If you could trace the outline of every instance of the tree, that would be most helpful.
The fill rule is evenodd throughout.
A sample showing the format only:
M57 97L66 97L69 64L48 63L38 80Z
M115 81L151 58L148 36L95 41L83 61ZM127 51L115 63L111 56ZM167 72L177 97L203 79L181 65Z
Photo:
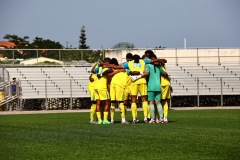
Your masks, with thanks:
M89 49L89 46L86 45L86 32L85 34L86 30L85 32L85 26L82 26L81 30L80 31L81 33L79 39L80 37L79 44L79 49Z
M85 60L90 63L94 63L98 61L98 60L102 60L103 58L102 53L103 55L102 50L98 50L94 51L91 50L90 52L89 50L87 54L85 54L84 59Z
M57 42L47 39L46 40L42 38L36 37L34 38L36 39L34 39L32 44L30 44L34 47L32 48L47 49L61 49L64 47L58 42Z
M98 50L99 51L87 50L81 50L81 59L85 60L86 61L91 63L95 62L99 59L102 59L102 52ZM81 33L79 39L80 37L79 44L79 49L88 49L91 47L87 46L86 41L87 38L86 37L85 25L84 27L83 25L80 31Z
M15 44L17 49L18 48L20 49L27 48L29 47L29 36L24 36L23 38L18 36L14 34L13 35L9 34L6 34L3 38L9 41L10 42L16 43Z
M45 50L40 50L39 52L39 56L42 56L56 59L60 58L58 56L58 52L57 50L55 51L56 50L50 51L46 49L61 49L64 47L58 42L56 42L48 39L38 38L40 37L35 37L35 40L34 38L32 45L31 43L32 47L32 48L43 49Z
M14 58L24 58L24 59L28 58L32 58L37 56L36 51L34 50L23 50L25 51L19 50L22 49L35 49L33 48L40 49L45 49L47 50L40 50L38 56L42 56L52 58L58 59L58 51L48 51L47 49L61 49L64 47L58 42L57 42L47 39L46 40L42 38L36 37L31 44L30 42L29 44L29 38L28 36L24 36L23 38L16 35L7 34L2 38L7 39L7 40L16 44L16 48L18 48L19 49L18 51L14 51ZM8 53L6 53L6 55L7 57L11 58L12 52Z
M58 42L53 41L48 39L44 39L36 36L32 43L29 43L29 38L28 36L20 37L16 35L14 35L6 34L4 38L11 42L15 43L16 44L16 48L20 49L16 51L14 51L14 57L13 56L13 52L9 50L5 51L4 52L4 56L9 58L22 58L24 59L43 56L44 57L53 58L58 60L59 59L67 61L76 60L85 60L91 63L98 61L98 59L102 59L102 51L98 50L99 51L94 51L89 49L90 47L86 45L86 35L85 26L82 26L79 44L79 49L83 49L78 51L76 50L62 50L61 53L61 57L59 57L59 51L57 50L47 50L50 49L63 49L64 47ZM21 50L22 49L32 49L34 50ZM41 49L36 51L36 50L33 49Z
M28 36L20 37L14 34L13 35L9 34L6 34L3 38L9 41L9 42L13 42L16 46L17 49L22 49L31 48L29 42L29 38ZM24 58L28 51L24 51L19 50L15 51L5 51L4 54L5 57L11 58ZM13 56L13 52L14 52L14 57Z

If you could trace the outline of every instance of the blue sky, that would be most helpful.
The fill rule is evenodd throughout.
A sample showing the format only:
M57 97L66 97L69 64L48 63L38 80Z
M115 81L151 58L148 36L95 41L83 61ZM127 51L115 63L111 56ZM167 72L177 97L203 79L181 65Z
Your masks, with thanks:
M80 32L80 28L84 25L86 30L87 44L93 49L106 48L110 48L119 42L128 42L132 43L138 48L149 48L162 46L169 48L184 48L184 37L187 41L187 47L240 47L240 0L0 0L0 18L1 22L0 29L0 40L3 40L4 34L15 34L21 37L25 36L29 36L31 42L35 37L39 37L59 42L66 47L66 42L69 46L78 47Z

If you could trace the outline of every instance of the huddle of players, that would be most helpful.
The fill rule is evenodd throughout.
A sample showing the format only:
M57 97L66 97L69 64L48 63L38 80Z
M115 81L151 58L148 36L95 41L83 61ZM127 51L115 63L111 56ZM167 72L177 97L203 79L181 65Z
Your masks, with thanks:
M168 123L168 102L171 97L170 80L165 68L166 59L158 59L152 50L146 50L142 58L138 55L127 54L126 57L127 62L119 65L118 62L115 58L105 58L102 63L98 63L94 65L91 71L92 73L89 79L90 81L88 85L92 104L90 111L90 123L107 124L114 123L114 116L116 104L118 102L121 115L121 124L129 124L126 120L126 108L129 97L131 101L132 123L138 123L137 114L137 97L139 92L141 98L144 117L144 123ZM98 120L99 121L95 122L95 112ZM109 112L111 121L109 121Z

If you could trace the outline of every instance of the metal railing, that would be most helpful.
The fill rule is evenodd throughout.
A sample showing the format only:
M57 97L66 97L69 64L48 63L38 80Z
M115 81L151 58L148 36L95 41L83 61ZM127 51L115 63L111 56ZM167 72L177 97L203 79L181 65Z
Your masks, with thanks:
M200 97L203 96L210 96L208 97L215 96L219 96L220 101L219 106L224 106L224 96L230 96L234 97L235 96L239 96L240 98L240 78L239 76L233 77L212 77L208 76L210 77L204 77L188 78L184 77L180 78L172 78L171 82L173 89L172 97L173 96L192 96L196 97L195 107L196 106L201 106L200 101ZM240 106L240 99L236 101Z
M19 89L22 87L20 87L18 82L17 81L14 85L12 81L5 81L7 82L2 82L0 86L1 90L1 95L0 106L6 105L5 106L7 111L8 110L20 110L19 106L19 102L18 99L21 94L21 90ZM12 105L11 104L11 103L15 103L14 106ZM15 89L12 88L14 87Z
M41 57L50 58L59 61L64 62L60 64L66 64L72 63L72 61L78 62L84 60L91 63L91 62L95 62L99 59L103 59L105 56L105 50L101 49L0 49L0 54L3 55L1 61L9 61L10 64L19 64L20 61L36 58L36 64L40 62L37 60Z
M69 62L74 61L79 61L84 60L88 62L93 63L99 59L103 59L105 57L116 58L120 61L118 63L125 62L125 57L128 52L135 54L143 55L145 50L152 49L158 57L162 57L167 59L169 63L177 65L180 64L193 64L197 65L207 63L211 63L219 65L226 63L240 64L240 48L189 48L185 49L177 48L136 48L132 49L0 49L0 54L3 55L3 60L5 57L9 60L11 60L11 64L15 64L21 60L25 60L30 58L34 58L45 57L61 61L65 64L69 64Z

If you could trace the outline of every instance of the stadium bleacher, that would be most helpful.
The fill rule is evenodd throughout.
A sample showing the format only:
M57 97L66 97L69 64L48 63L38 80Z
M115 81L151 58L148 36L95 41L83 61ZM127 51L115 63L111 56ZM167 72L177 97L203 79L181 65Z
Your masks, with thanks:
M82 103L86 101L84 98L89 98L89 94L87 84L88 84L91 67L58 67L9 67L5 68L9 74L9 78L10 80L15 77L18 81L22 91L19 97L25 109L34 108L36 109L36 106L45 106L45 109L59 109L79 107ZM217 65L202 64L198 65L186 65L182 64L180 65L166 64L167 71L171 78L171 84L173 89L172 96L175 97L180 97L184 96L187 98L174 98L178 100L179 106L196 106L196 97L201 96L205 98L204 100L199 100L202 105L208 104L219 105L219 101L214 98L204 97L205 96L216 96L227 95L225 96L234 95L240 95L240 66L231 64ZM195 101L188 104L188 101ZM210 102L206 103L205 100L209 100ZM85 105L89 106L88 101ZM30 101L32 99L35 101Z
M22 99L45 98L57 98L80 97L89 97L87 86L90 73L91 67L33 67L26 68L6 68L9 74L11 80L14 76L18 80L19 84L22 89L21 97Z
M5 68L9 72L10 78L16 77L20 83L22 88L22 99L40 98L44 98L48 97L50 98L73 97L89 97L87 88L88 78L90 74L91 67L37 67L33 68L29 67L30 68ZM238 66L227 65L221 66L202 65L194 66L188 65L184 65L178 66L171 65L167 66L167 70L171 78L171 83L174 91L172 96L189 95L218 95L222 93L227 95L240 94L240 85L238 85L240 81L240 67Z
M173 96L188 95L218 95L222 94L227 95L239 95L240 93L240 66L225 65L223 66L219 65L219 66L202 65L196 66L188 66L190 65L182 66L184 65L178 66L174 66L168 65L170 66L166 66L169 74L171 78L171 84L173 88L174 92L172 94Z

